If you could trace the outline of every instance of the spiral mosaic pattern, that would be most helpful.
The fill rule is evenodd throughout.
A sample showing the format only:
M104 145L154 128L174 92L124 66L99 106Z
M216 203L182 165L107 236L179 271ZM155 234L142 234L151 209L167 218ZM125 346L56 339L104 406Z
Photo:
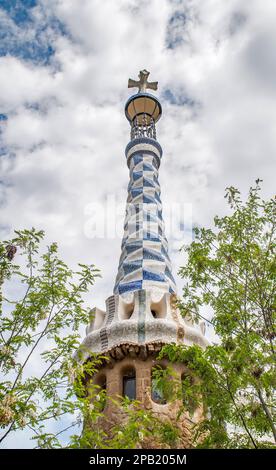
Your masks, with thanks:
M160 187L158 179L158 170L162 153L160 145L152 139L142 138L130 142L126 150L127 161L130 169L130 180L128 188L128 195L124 228L124 234L118 272L114 289L114 294L121 294L142 289L152 289L172 293L176 292L175 282L171 270L171 264L168 252L168 244L165 234L162 213L162 205L160 197Z

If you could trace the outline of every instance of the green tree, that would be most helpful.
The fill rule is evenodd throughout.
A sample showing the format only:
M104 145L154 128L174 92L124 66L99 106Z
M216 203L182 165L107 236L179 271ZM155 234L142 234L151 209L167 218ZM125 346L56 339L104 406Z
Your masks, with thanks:
M80 264L78 272L73 272L58 256L57 244L53 243L41 254L41 243L44 236L44 232L33 229L14 232L16 236L12 240L0 242L0 285L1 289L0 306L0 367L2 379L0 385L0 426L3 430L0 439L1 443L11 433L24 428L30 429L39 446L45 447L60 446L57 436L65 430L59 430L56 434L47 432L51 420L59 422L62 416L69 414L71 419L68 429L81 422L82 410L85 405L84 399L76 399L75 394L82 387L80 378L86 373L83 365L77 363L73 355L80 342L79 330L80 324L87 324L89 320L89 310L85 307L83 296L91 287L99 273L95 266ZM96 356L86 367L92 375L102 358Z
M222 218L214 217L214 230L203 228L196 228L194 241L186 249L188 260L186 266L181 268L180 273L185 280L184 294L179 306L184 317L191 315L196 322L206 318L206 308L211 309L213 314L211 322L218 337L218 344L213 344L203 350L196 345L188 348L171 345L165 347L161 353L174 361L186 362L191 370L200 380L196 382L187 382L183 385L184 399L202 400L205 410L205 418L195 429L195 438L199 440L201 447L246 448L271 447L276 440L275 417L275 398L274 391L276 383L275 368L275 232L275 217L276 209L275 198L265 201L260 198L260 180L257 179L255 187L250 188L248 199L243 204L238 190L232 187L228 188L225 196L230 206L230 214Z

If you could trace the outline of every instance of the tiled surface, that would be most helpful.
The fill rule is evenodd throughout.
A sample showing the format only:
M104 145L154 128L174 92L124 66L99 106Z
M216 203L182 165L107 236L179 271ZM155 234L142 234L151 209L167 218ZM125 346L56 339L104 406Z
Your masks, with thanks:
M160 187L158 179L158 171L161 155L161 146L150 139L143 138L143 142L132 141L127 147L126 154L130 170L130 180L128 188L128 194L121 255L114 290L114 294L124 294L131 291L153 288L165 292L175 293L176 289L171 269L171 264L168 252L168 244L165 234L164 223L162 215L162 205L160 197Z
M169 343L183 343L187 345L198 344L204 348L208 343L205 338L201 328L182 318L178 310L172 303L172 294L147 289L130 292L125 295L114 295L108 298L106 302L107 311L104 312L96 308L94 312L94 318L90 325L86 328L86 337L81 348L85 351L85 357L89 356L89 351L97 352L105 352L115 347L126 343L130 344Z

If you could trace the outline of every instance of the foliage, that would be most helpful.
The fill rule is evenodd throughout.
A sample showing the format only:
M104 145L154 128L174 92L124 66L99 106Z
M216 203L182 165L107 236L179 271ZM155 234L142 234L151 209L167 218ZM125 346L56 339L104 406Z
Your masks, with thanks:
M170 400L174 400L178 398L177 395L177 375L172 367L168 366L164 367L157 365L152 369L152 392L156 395L156 400L161 403L165 403Z
M79 325L89 322L89 311L84 305L83 294L89 290L99 273L93 265L80 264L78 272L73 272L58 256L57 245L52 243L40 257L39 248L44 236L44 232L33 230L16 231L13 240L0 243L0 274L1 286L0 335L1 340L0 363L2 378L0 385L0 426L3 430L0 443L11 433L19 429L27 428L31 430L40 447L60 446L57 436L46 431L45 426L49 429L51 421L59 421L62 416L69 414L71 418L70 428L81 421L81 413L84 403L81 399L75 399L76 388L80 388L80 382L73 379L86 373L93 374L102 359L94 357L88 365L82 366L74 359L73 354L79 344Z
M200 379L199 383L186 383L184 387L188 396L193 396L203 401L206 414L204 419L195 429L195 437L202 447L270 447L276 438L275 421L275 349L274 345L275 333L275 199L264 201L260 198L260 181L256 180L256 187L250 188L248 200L242 204L239 191L233 187L227 188L226 195L231 211L230 215L214 219L216 229L195 228L195 240L185 250L188 255L187 265L180 270L180 274L186 281L183 298L179 306L184 317L189 315L195 322L205 317L203 308L212 308L213 316L211 321L220 343L208 346L205 351L197 346L186 348L168 344L161 353L173 361L185 362L196 377Z

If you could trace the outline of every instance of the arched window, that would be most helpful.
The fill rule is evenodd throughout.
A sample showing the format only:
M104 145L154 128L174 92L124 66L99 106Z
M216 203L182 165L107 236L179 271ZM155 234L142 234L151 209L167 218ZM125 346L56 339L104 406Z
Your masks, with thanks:
M132 400L136 400L136 373L134 368L129 368L125 370L124 370L122 379L123 381L123 397L126 397Z
M164 378L166 371L164 367L159 365L159 366L153 368L152 371L151 392L151 396L153 401L160 404L166 404L167 402L165 394L164 382Z

